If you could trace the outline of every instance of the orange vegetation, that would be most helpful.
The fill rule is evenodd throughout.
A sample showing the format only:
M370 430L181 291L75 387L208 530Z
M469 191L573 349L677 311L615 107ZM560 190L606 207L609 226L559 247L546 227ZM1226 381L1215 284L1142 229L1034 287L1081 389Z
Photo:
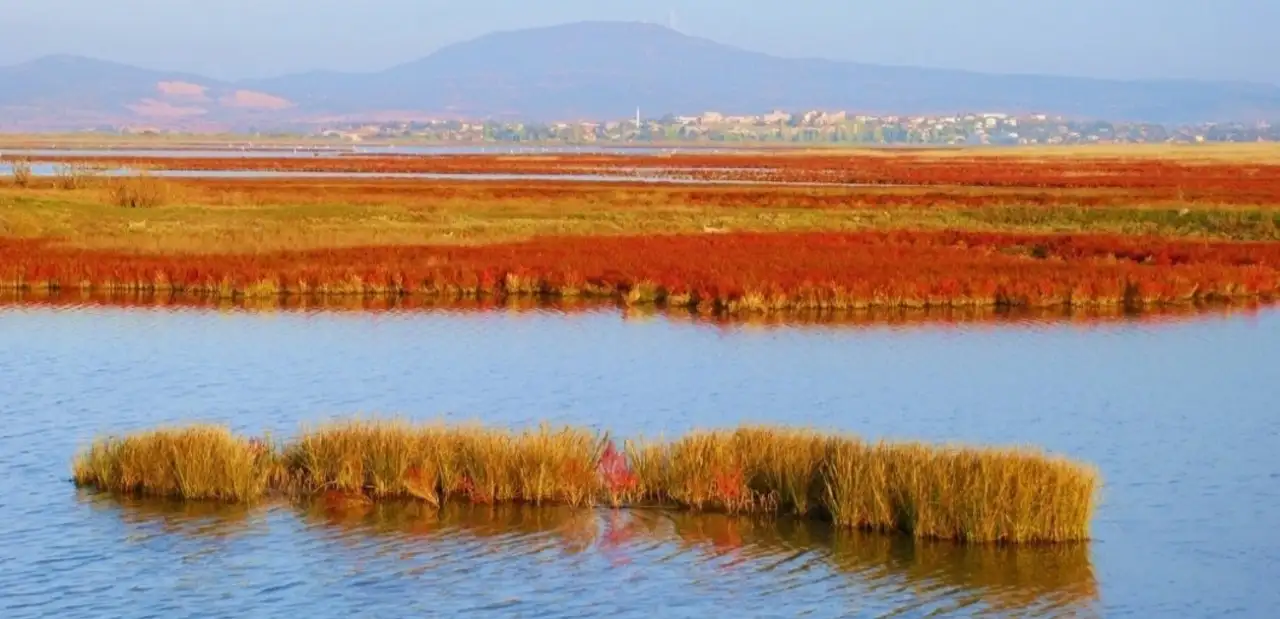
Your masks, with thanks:
M749 233L612 237L541 237L527 241L477 246L376 247L234 255L219 254L153 255L63 247L46 240L0 240L0 277L9 287L171 291L229 296L273 297L282 294L410 294L448 298L525 295L614 298L629 303L656 303L717 313L805 309L846 310L872 307L1006 306L1137 306L1234 298L1269 298L1280 292L1280 243L1197 241L1095 234L1069 235L957 232L870 231L846 233Z
M0 283L14 289L98 291L278 300L282 297L369 296L430 300L531 298L608 299L634 305L650 303L718 315L765 314L777 310L825 313L908 308L1132 308L1233 299L1270 299L1279 292L1280 248L1274 205L1280 205L1280 164L1167 159L1047 158L930 153L880 154L771 154L354 156L277 158L60 157L65 161L130 164L194 170L288 170L540 174L644 174L773 182L752 187L612 182L322 179L192 179L161 181L169 201L116 198L109 203L149 208L103 209L97 191L52 191L47 183L5 190L13 205L0 215ZM820 187L796 185L810 180L831 184Z
M223 200L232 195L240 202L277 203L378 204L393 200L398 204L425 204L457 200L480 201L573 201L633 209L657 203L694 207L840 209L856 208L927 207L979 208L989 206L1052 206L1107 207L1134 206L1136 201L1151 203L1178 201L1180 205L1193 202L1184 191L1180 201L1176 191L1144 191L1139 194L1123 189L1057 189L936 186L926 188L904 187L823 187L774 185L745 187L741 186L676 184L641 184L623 181L587 182L543 179L480 181L453 179L298 179L268 179L184 178L168 180L175 186L193 190L193 197L206 196ZM1208 197L1214 205L1257 203L1247 197L1228 194ZM1196 199L1209 194L1193 194Z

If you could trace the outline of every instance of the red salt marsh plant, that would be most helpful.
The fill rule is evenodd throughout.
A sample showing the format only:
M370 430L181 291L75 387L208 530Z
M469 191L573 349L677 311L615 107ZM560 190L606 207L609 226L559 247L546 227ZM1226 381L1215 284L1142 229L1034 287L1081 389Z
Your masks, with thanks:
M1218 206L1227 205L1274 205L1280 203L1280 180L1255 183L1247 187L1220 183L1205 188L1191 182L1153 187L1099 187L1071 188L934 184L925 186L884 182L869 186L719 185L672 183L657 184L620 181L588 182L538 179L486 180L363 178L292 179L172 178L164 180L188 202L215 206L248 207L268 205L393 205L417 208L450 207L471 204L482 207L496 203L525 208L535 205L549 205L568 213L607 207L633 211L659 206L746 208L831 209L924 207L982 208L1009 206L1135 207L1157 204Z
M684 235L537 238L529 241L477 246L376 247L237 255L153 255L63 247L47 241L0 239L0 283L9 288L30 290L67 289L113 292L167 292L231 298L291 295L413 295L449 299L488 297L600 297L628 304L659 304L715 313L744 314L800 310L845 311L872 308L1110 306L1137 307L1231 299L1270 298L1280 292L1280 243L1183 240L1101 234L1026 234L943 231L870 231L842 233L743 233Z
M109 491L237 502L253 501L269 494L320 497L327 510L346 513L362 510L380 500L407 499L438 507L449 501L488 505L510 504L587 506L602 503L616 507L653 506L684 510L827 518L840 527L971 542L1059 542L1087 539L1099 482L1093 468L1033 450L944 447L915 444L866 444L852 437L785 428L755 427L693 433L671 442L630 441L619 452L608 438L584 429L540 427L519 432L475 426L452 426L376 420L355 420L306 429L277 451L222 429L198 426L101 440L77 456L73 465L77 484Z
M625 502L635 501L639 481L635 472L631 469L623 452L616 449L613 441L608 441L599 459L598 469L601 479L601 484L608 499L608 503L614 507L619 507Z

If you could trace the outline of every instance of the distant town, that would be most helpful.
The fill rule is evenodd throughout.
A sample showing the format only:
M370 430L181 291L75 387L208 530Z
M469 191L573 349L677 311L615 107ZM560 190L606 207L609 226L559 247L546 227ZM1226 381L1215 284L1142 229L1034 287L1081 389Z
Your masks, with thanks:
M351 142L405 140L453 143L553 143L576 144L605 143L756 143L946 145L1028 145L1037 144L1251 142L1280 141L1280 127L1264 122L1170 126L1157 124L1076 120L1042 114L975 113L944 116L877 116L825 111L794 113L779 111L757 115L729 115L711 111L695 116L668 115L655 119L636 118L603 122L564 122L542 123L448 120L409 122L352 123L325 127L313 135Z

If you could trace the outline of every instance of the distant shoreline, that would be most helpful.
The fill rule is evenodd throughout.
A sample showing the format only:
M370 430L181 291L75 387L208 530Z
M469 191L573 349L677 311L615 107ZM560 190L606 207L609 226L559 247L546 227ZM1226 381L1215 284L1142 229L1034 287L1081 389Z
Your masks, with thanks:
M577 150L636 150L771 152L843 152L867 154L900 152L962 154L992 154L1086 157L1142 157L1187 155L1249 160L1280 159L1280 142L1134 143L1088 144L975 145L739 142L692 142L670 141L635 142L572 142L550 141L511 142L468 142L410 139L385 139L351 142L312 136L259 136L240 134L119 135L72 133L0 133L0 156L7 150L37 149L48 150L102 149L119 148L133 150L264 150L301 149L321 151L356 152L364 149L415 148L465 149L499 154L503 151L513 151L517 154L536 154L535 149Z

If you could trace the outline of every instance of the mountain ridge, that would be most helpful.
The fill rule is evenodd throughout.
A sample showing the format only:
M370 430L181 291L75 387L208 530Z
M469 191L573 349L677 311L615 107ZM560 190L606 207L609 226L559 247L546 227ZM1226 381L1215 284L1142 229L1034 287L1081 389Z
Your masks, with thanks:
M1026 74L999 74L974 71L861 63L819 58L786 58L728 45L649 23L587 21L525 29L498 31L443 47L426 56L369 72L312 71L252 80L219 80L185 72L155 70L69 54L57 54L0 68L0 108L12 119L25 115L31 124L74 125L87 119L174 126L304 122L318 117L372 115L389 110L414 111L422 115L550 121L627 117L637 106L658 114L694 114L712 110L734 113L758 113L773 110L837 109L876 114L915 115L989 111L1170 123L1280 119L1280 86L1242 81L1162 79L1123 80Z

